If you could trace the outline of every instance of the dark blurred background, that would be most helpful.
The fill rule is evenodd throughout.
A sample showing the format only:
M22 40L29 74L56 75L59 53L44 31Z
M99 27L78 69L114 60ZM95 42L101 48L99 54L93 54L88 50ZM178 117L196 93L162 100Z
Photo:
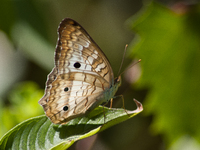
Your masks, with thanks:
M131 23L136 21L139 25L149 13L141 13L151 5L152 1L131 0L80 0L63 0L51 1L43 0L15 1L10 0L6 1L2 1L0 7L0 86L0 133L1 137L10 129L25 119L39 115L44 114L42 107L38 105L38 101L42 96L44 91L46 79L48 74L54 66L54 52L57 40L57 28L62 19L68 17L74 19L82 25L101 48L108 58L114 71L116 77L121 63L125 45L130 44L122 69L122 71L135 61L142 58L141 64L135 66L123 75L122 82L122 86L117 93L118 95L123 94L125 101L125 108L135 110L135 105L132 99L135 98L144 104L144 111L135 117L127 121L110 128L92 137L77 142L69 149L79 149L84 147L89 147L96 150L119 150L124 149L147 150L162 150L167 149L171 150L180 149L200 149L199 139L200 131L194 129L195 127L190 124L177 134L176 131L177 126L173 127L173 123L167 122L168 118L162 118L167 123L162 123L173 128L170 133L169 128L158 128L160 111L152 111L156 102L150 99L151 93L154 89L154 83L160 85L164 82L158 79L159 83L152 82L147 84L142 81L149 79L139 75L146 73L145 63L153 64L150 68L146 67L147 70L151 68L155 69L154 64L158 65L162 68L167 67L159 59L159 55L151 57L151 54L143 49L143 54L137 46L138 42L136 36L144 35L145 30L152 30L150 24L146 24L144 31L143 25L134 27ZM193 20L187 22L199 23L199 1L191 0L180 1L176 0L158 0L156 1L162 9L168 9L180 18L189 14L192 16ZM198 26L187 26L194 29L193 31L196 35L195 41L199 41L199 34L195 31L199 31ZM114 107L121 107L122 103L119 98L114 101ZM182 57L174 64L178 64L181 59L188 61L185 66L191 61ZM155 28L152 34L161 34ZM155 72L158 74L163 74L158 68ZM197 94L199 91L199 86L195 87ZM169 19L164 17L158 12L160 18ZM194 122L198 128L199 120ZM163 91L163 97L169 94ZM195 111L193 115L198 115L199 111ZM195 60L199 53L195 52ZM185 112L185 117L191 118ZM192 83L192 76L188 77ZM177 136L170 136L172 132ZM179 92L184 95L188 92ZM170 115L171 119L176 112ZM165 32L170 32L167 27ZM173 68L173 63L168 66ZM193 101L185 105L191 105ZM184 111L190 111L185 107ZM150 22L152 23L159 24L159 22ZM168 20L168 22L173 22L173 20ZM180 34L180 38L185 35ZM196 96L196 101L200 98ZM194 106L199 106L197 102ZM181 126L186 122L181 122ZM172 71L171 75L176 73ZM171 84L173 89L175 85ZM180 123L180 120L174 120ZM167 43L166 39L163 43ZM166 62L172 61L168 59ZM188 128L189 132L185 132ZM171 55L176 55L172 52ZM194 82L199 83L199 80ZM173 99L174 94L170 99ZM195 11L191 13L194 8ZM155 25L159 27L164 26ZM190 49L196 49L191 47ZM153 39L153 37L148 38ZM189 86L194 87L194 85Z

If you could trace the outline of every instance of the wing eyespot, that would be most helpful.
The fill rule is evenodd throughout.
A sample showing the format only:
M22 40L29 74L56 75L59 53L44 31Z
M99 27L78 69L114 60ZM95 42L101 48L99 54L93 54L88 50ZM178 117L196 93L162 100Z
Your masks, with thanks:
M70 89L67 87L65 87L64 90L66 92Z
M74 63L74 65L75 68L80 68L81 66L82 65L78 62Z
M65 111L69 110L68 109L68 106L64 106L63 109Z

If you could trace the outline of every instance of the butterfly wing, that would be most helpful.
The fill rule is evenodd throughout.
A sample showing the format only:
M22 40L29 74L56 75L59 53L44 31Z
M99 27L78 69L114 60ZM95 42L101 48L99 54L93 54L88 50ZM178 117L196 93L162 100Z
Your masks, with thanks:
M59 37L55 53L55 66L49 75L46 84L45 94L39 102L43 107L47 116L50 118L53 123L60 124L65 124L70 120L76 117L84 115L88 110L92 109L102 103L103 95L104 91L112 86L114 81L113 72L109 62L105 55L98 46L84 29L78 23L71 19L65 18L61 23L58 29L58 33Z

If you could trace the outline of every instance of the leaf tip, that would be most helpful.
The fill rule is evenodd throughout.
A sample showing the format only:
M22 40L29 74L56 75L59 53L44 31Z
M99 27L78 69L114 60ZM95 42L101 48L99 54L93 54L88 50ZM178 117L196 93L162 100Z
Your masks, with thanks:
M133 99L137 106L137 109L135 109L139 111L139 112L143 111L143 107L142 103L141 103L135 99Z
M132 100L136 103L137 108L136 109L132 111L128 111L129 114L133 114L133 113L137 114L141 112L142 110L143 112L143 107L142 103L141 103L135 99Z

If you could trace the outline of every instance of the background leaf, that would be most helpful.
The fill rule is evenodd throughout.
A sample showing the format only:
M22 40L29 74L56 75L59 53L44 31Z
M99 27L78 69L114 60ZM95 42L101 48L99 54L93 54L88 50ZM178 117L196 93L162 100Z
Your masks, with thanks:
M25 82L23 82L16 84L10 92L8 97L9 103L13 104L11 105L4 106L2 103L0 107L1 107L1 122L4 122L0 124L0 133L4 133L6 132L14 126L27 119L33 117L40 115L43 111L43 109L36 103L35 99L37 99L41 98L43 94L43 90L39 89L39 87L35 82L27 81Z
M197 91L200 89L200 42L200 28L196 28L200 25L200 15L199 6L191 7L192 9L188 6L188 13L179 15L164 7L153 2L145 11L137 21L132 23L132 29L138 32L140 36L139 43L132 47L137 56L142 59L141 65L143 69L141 78L138 82L138 88L146 88L150 89L146 97L145 107L148 111L146 113L154 114L154 119L152 127L153 132L163 134L169 143L176 140L180 137L186 135L194 137L200 142L200 118L198 114L200 114L200 110L198 106L200 106L200 92Z

